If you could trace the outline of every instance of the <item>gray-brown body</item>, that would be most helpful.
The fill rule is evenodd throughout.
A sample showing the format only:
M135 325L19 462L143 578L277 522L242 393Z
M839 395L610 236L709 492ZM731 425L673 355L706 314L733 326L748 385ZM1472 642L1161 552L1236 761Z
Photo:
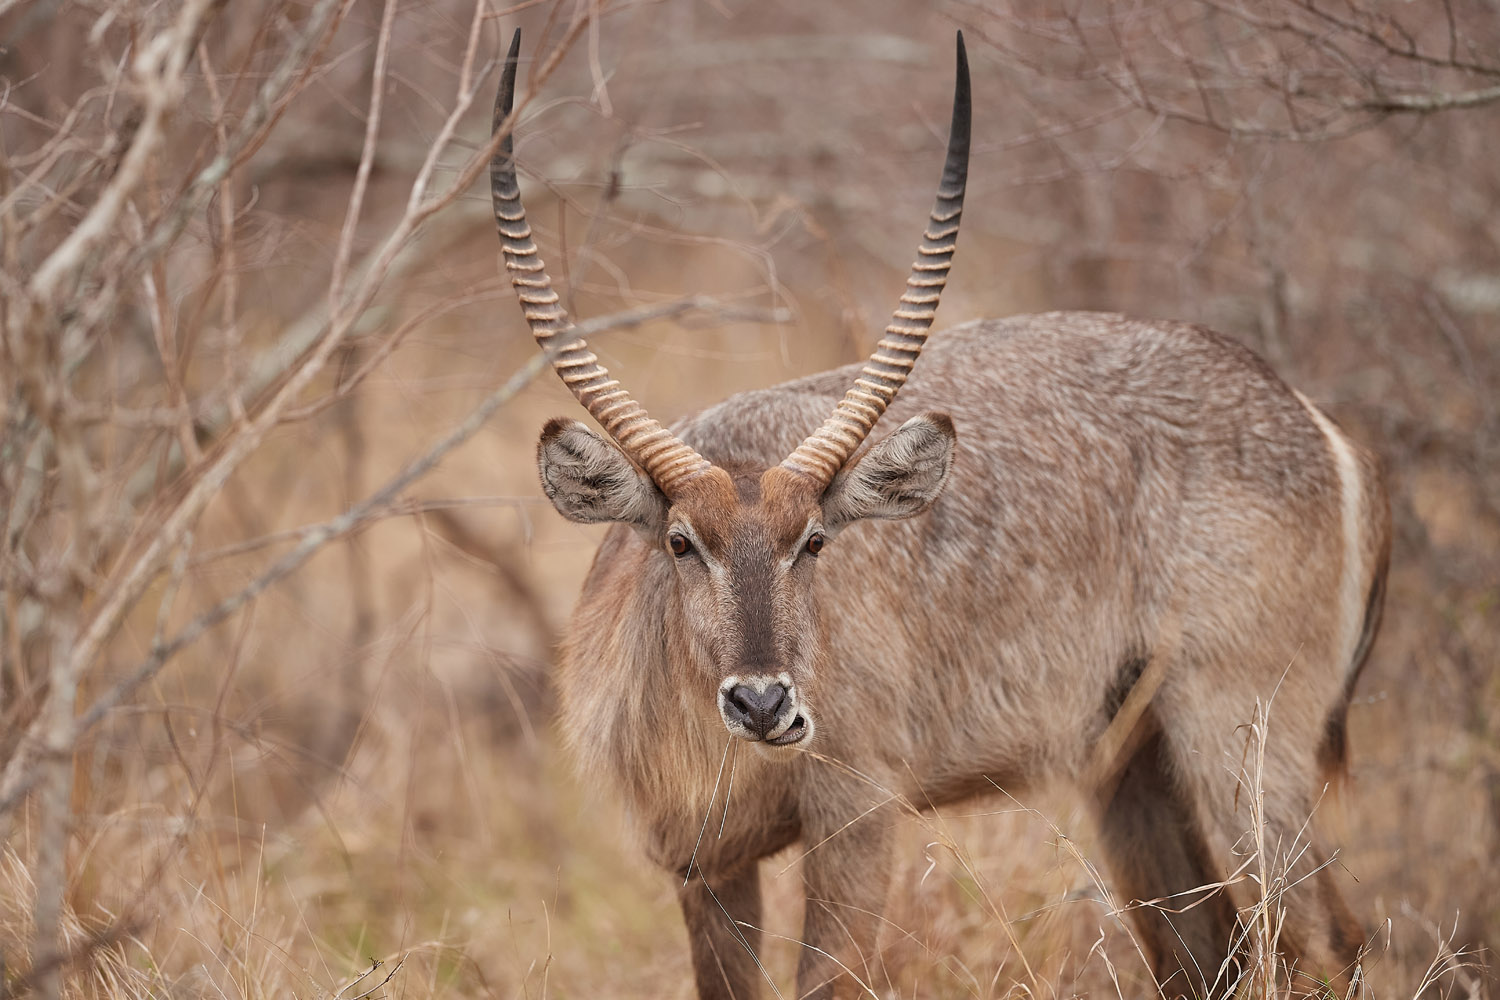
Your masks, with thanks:
M689 881L682 896L702 996L754 996L761 975L749 956L759 919L756 861L796 840L820 845L804 863L809 900L798 991L829 996L870 978L885 891L893 804L864 813L896 794L920 808L1058 778L1089 781L1115 886L1122 899L1153 899L1220 880L1237 864L1229 849L1249 827L1248 797L1235 788L1256 703L1272 706L1264 776L1269 834L1289 850L1315 807L1329 770L1342 762L1347 697L1377 623L1390 528L1376 463L1241 345L1188 324L1134 322L1108 314L1053 313L939 331L870 441L924 410L949 413L958 437L950 478L928 512L905 520L860 520L841 532L818 560L810 609L798 626L817 633L799 695L819 712L814 736L793 750L738 745L723 836L719 834L726 727L714 705L721 672L696 636L672 555L648 532L616 524L597 553L566 642L558 676L564 728L589 774L623 791L654 861ZM756 502L757 478L818 427L860 370L853 366L731 398L679 426L680 438L733 477L743 502ZM1137 910L1136 926L1168 994L1203 993L1229 949L1233 906L1224 894L1179 915ZM1346 981L1361 938L1326 870L1291 898L1283 944L1300 969L1336 985ZM1096 746L1143 675L1151 685L1116 759L1097 769ZM1296 869L1310 872L1324 856L1314 847Z

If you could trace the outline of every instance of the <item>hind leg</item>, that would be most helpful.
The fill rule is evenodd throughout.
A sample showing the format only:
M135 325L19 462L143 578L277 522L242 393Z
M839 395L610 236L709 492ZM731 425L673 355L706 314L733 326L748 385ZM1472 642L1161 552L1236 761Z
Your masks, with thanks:
M1125 902L1161 901L1153 905L1135 905L1128 913L1164 996L1193 998L1209 995L1228 952L1235 919L1235 909L1224 891L1191 894L1190 890L1215 882L1208 847L1191 801L1181 793L1173 779L1165 741L1149 715L1140 722L1146 735L1137 741L1114 783L1097 793L1096 808L1107 861L1115 888Z
M1264 858L1253 858L1250 870L1273 889L1250 901L1257 909L1270 908L1272 926L1280 919L1281 930L1277 945L1287 969L1293 994L1346 996L1363 947L1363 931L1342 897L1338 884L1342 871L1316 841L1308 824L1314 808L1314 797L1277 789L1266 791L1261 837L1252 830L1241 834L1242 852L1264 851ZM1252 819L1244 807L1224 825L1225 837L1242 830Z
M1289 895L1286 905L1286 956L1293 973L1292 986L1295 993L1320 993L1326 991L1341 999L1349 994L1354 971L1360 962L1364 941L1363 929L1345 902L1337 884L1340 870L1315 843L1309 843L1304 857L1295 863L1287 874L1288 884L1293 883L1315 871L1307 882Z
M1249 859L1248 871L1257 879L1241 886L1247 921L1264 928L1256 913L1269 906L1272 926L1281 925L1275 945L1291 972L1293 993L1346 995L1363 945L1363 931L1343 899L1338 885L1342 871L1314 839L1310 825L1324 786L1317 760L1327 724L1314 697L1288 698L1284 688L1266 723L1249 697L1239 706L1241 718L1230 718L1233 701L1222 692L1163 691L1163 724L1171 742L1169 753L1184 790L1196 804L1217 857L1220 878ZM1200 707L1189 715L1181 710L1186 704ZM1310 707L1299 716L1296 705Z

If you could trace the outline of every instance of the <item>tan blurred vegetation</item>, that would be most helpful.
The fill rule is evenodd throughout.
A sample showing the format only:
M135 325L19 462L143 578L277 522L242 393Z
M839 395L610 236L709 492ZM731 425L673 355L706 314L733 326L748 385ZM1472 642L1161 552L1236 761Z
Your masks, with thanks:
M549 721L547 663L600 534L556 518L536 487L532 454L541 421L577 406L545 378L504 399L491 394L537 354L502 278L480 170L501 35L523 25L531 87L517 149L531 218L576 315L606 318L595 349L655 414L672 419L724 397L862 356L891 307L938 174L955 26L967 30L977 98L969 209L940 324L1039 309L1085 308L1204 322L1245 341L1387 461L1397 532L1384 630L1351 712L1352 781L1317 821L1340 845L1346 893L1373 936L1369 978L1377 996L1491 995L1487 953L1500 941L1500 137L1500 10L1492 1L1166 0L1160 4L738 0L491 4L454 0L0 0L0 382L0 748L2 996L139 997L688 997L690 972L672 885L639 858L610 790L572 771ZM1144 995L1145 969L1091 869L1091 831L1068 797L1050 795L907 824L885 956L891 996ZM789 988L800 909L793 857L770 866L767 967ZM470 441L438 446L488 397L499 409ZM639 326L609 319L645 306L680 312ZM399 478L424 455L442 458L430 475ZM783 308L787 324L747 321Z

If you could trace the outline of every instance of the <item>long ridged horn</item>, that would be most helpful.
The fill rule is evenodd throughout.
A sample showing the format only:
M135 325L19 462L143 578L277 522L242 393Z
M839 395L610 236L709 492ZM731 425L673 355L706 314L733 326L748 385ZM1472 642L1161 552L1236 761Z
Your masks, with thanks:
M492 201L505 263L531 331L543 350L556 350L551 364L578 400L630 458L639 465L668 497L673 497L684 483L710 470L711 464L650 416L604 368L581 337L566 338L575 327L562 307L540 258L520 198L510 133L506 135L491 162ZM511 43L493 113L492 131L499 130L512 111L520 41L519 28Z
M908 378L927 338L954 255L966 182L971 117L969 73L962 32L957 33L956 85L946 160L933 212L899 304L876 349L851 389L823 425L782 462L782 466L827 486L864 440Z

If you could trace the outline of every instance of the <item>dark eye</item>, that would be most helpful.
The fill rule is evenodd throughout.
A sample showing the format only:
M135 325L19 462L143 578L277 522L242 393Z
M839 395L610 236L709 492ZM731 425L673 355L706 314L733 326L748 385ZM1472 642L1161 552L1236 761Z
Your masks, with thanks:
M673 555L679 557L685 556L693 551L693 546L687 537L680 533L674 532L669 535L668 542L669 548Z
M806 551L811 555L816 557L824 546L825 540L825 536L820 532L814 532L808 539L806 543Z

